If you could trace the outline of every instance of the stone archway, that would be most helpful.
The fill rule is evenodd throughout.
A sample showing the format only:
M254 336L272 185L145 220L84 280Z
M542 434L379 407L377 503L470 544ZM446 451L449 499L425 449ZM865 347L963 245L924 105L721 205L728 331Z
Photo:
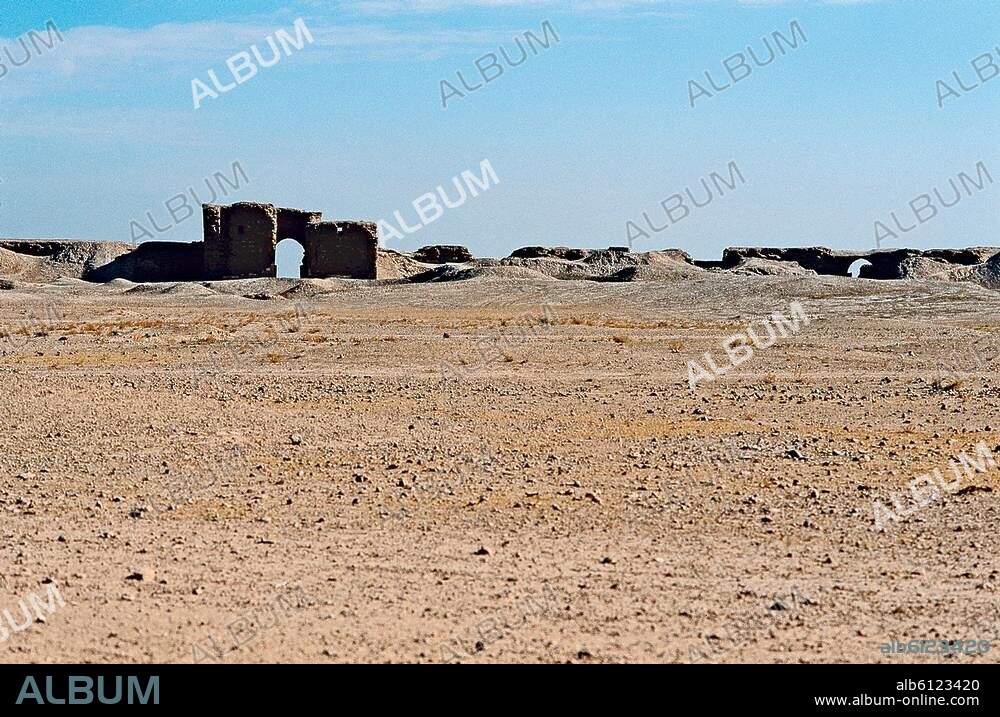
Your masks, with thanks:
M293 278L308 278L312 276L313 243L309 236L308 227L320 221L322 217L321 213L282 208L277 208L276 232L274 248L275 254L274 260L276 276L289 276L284 270L283 262L279 267L279 254L290 250L290 240L299 247L291 250L298 254L298 248L301 248L298 270Z
M276 263L279 240L294 240L303 250L299 278L324 278L339 276L360 279L375 279L377 275L377 225L372 222L359 221L337 222L322 221L322 213L245 202L228 206L208 205L203 206L205 239L202 249L204 275L211 279L227 279L278 276L278 268Z
M865 267L872 267L873 265L871 262L864 258L859 258L852 263L848 269L848 275L853 278L857 278L861 277L862 273L865 273Z

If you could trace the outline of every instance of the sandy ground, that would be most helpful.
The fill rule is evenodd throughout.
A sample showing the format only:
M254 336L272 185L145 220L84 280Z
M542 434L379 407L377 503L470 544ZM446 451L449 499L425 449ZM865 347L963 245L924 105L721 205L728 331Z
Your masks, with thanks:
M967 476L964 486L876 532L872 501L912 503L907 483L981 442L1000 447L996 361L968 365L969 377L949 391L935 385L939 360L1000 330L1000 294L967 284L879 282L829 278L711 276L695 280L625 283L478 280L437 284L287 283L290 298L249 299L192 285L137 290L120 282L90 288L77 280L0 292L2 419L0 438L0 578L1 660L8 662L292 662L365 661L564 662L568 661L863 662L937 661L930 657L882 655L879 644L891 640L1000 639L997 519L1000 469ZM722 364L724 338L799 300L812 321L714 382L688 388L687 362L709 352ZM19 603L55 585L65 602L27 626ZM953 664L998 662L1000 644L985 656L948 657Z

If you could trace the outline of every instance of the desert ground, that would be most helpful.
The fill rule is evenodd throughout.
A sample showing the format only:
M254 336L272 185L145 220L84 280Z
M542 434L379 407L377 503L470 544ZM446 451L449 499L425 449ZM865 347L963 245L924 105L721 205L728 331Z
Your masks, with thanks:
M938 662L937 656L885 655L879 646L889 640L1000 639L998 469L973 473L959 489L876 531L873 501L912 500L907 483L984 442L1000 451L997 367L990 353L955 383L938 381L938 365L1000 331L1000 293L974 284L803 276L742 276L709 274L661 281L616 282L490 277L432 283L269 280L170 285L91 284L71 278L0 291L2 430L0 434L0 608L9 634L0 644L3 662ZM721 364L723 340L798 300L811 321L714 381L688 386L688 362L709 353ZM55 585L64 603L24 628L20 602ZM1000 643L986 655L948 656L947 664L999 662Z

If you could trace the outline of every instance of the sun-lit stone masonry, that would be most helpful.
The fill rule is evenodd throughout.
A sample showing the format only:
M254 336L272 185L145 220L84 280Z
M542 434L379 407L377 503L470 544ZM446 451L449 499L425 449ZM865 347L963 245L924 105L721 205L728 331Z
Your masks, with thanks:
M230 205L203 205L204 241L189 243L167 242L146 242L87 276L89 280L104 281L119 277L135 281L190 281L269 277L276 276L275 250L279 240L292 239L305 249L300 274L302 278L343 277L361 279L375 279L378 241L376 223L360 221L322 221L322 213L279 207L269 204L243 202Z
M276 276L275 249L278 242L285 239L294 239L304 248L301 278L323 278L337 276L364 279L376 279L377 232L375 223L355 221L322 221L322 213L277 207L269 204L238 203L228 206L204 204L204 271L207 279L221 279Z

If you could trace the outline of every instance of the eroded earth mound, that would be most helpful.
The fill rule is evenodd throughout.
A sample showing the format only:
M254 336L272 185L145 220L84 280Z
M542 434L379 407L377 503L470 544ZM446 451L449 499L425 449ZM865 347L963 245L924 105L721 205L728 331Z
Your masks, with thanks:
M737 247L725 249L721 261L698 261L682 250L672 249L636 253L623 246L600 249L530 246L518 249L503 259L475 258L465 245L433 245L411 252L380 248L376 256L377 281L420 283L494 278L517 279L581 280L611 282L668 281L694 278L712 273L772 276L849 276L853 268L861 279L971 282L992 290L1000 287L998 268L1000 249L993 247L924 250L904 249L864 252L832 250L824 247L796 248ZM25 239L0 241L0 287L74 279L102 283L118 280L136 280L128 268L144 261L142 249L120 242ZM339 279L282 281L264 278L266 289L245 291L246 280L236 280L233 288L220 288L228 282L201 282L192 280L165 284L194 283L208 290L267 298L288 293L308 296L327 291ZM182 252L187 245L178 242L177 249Z

